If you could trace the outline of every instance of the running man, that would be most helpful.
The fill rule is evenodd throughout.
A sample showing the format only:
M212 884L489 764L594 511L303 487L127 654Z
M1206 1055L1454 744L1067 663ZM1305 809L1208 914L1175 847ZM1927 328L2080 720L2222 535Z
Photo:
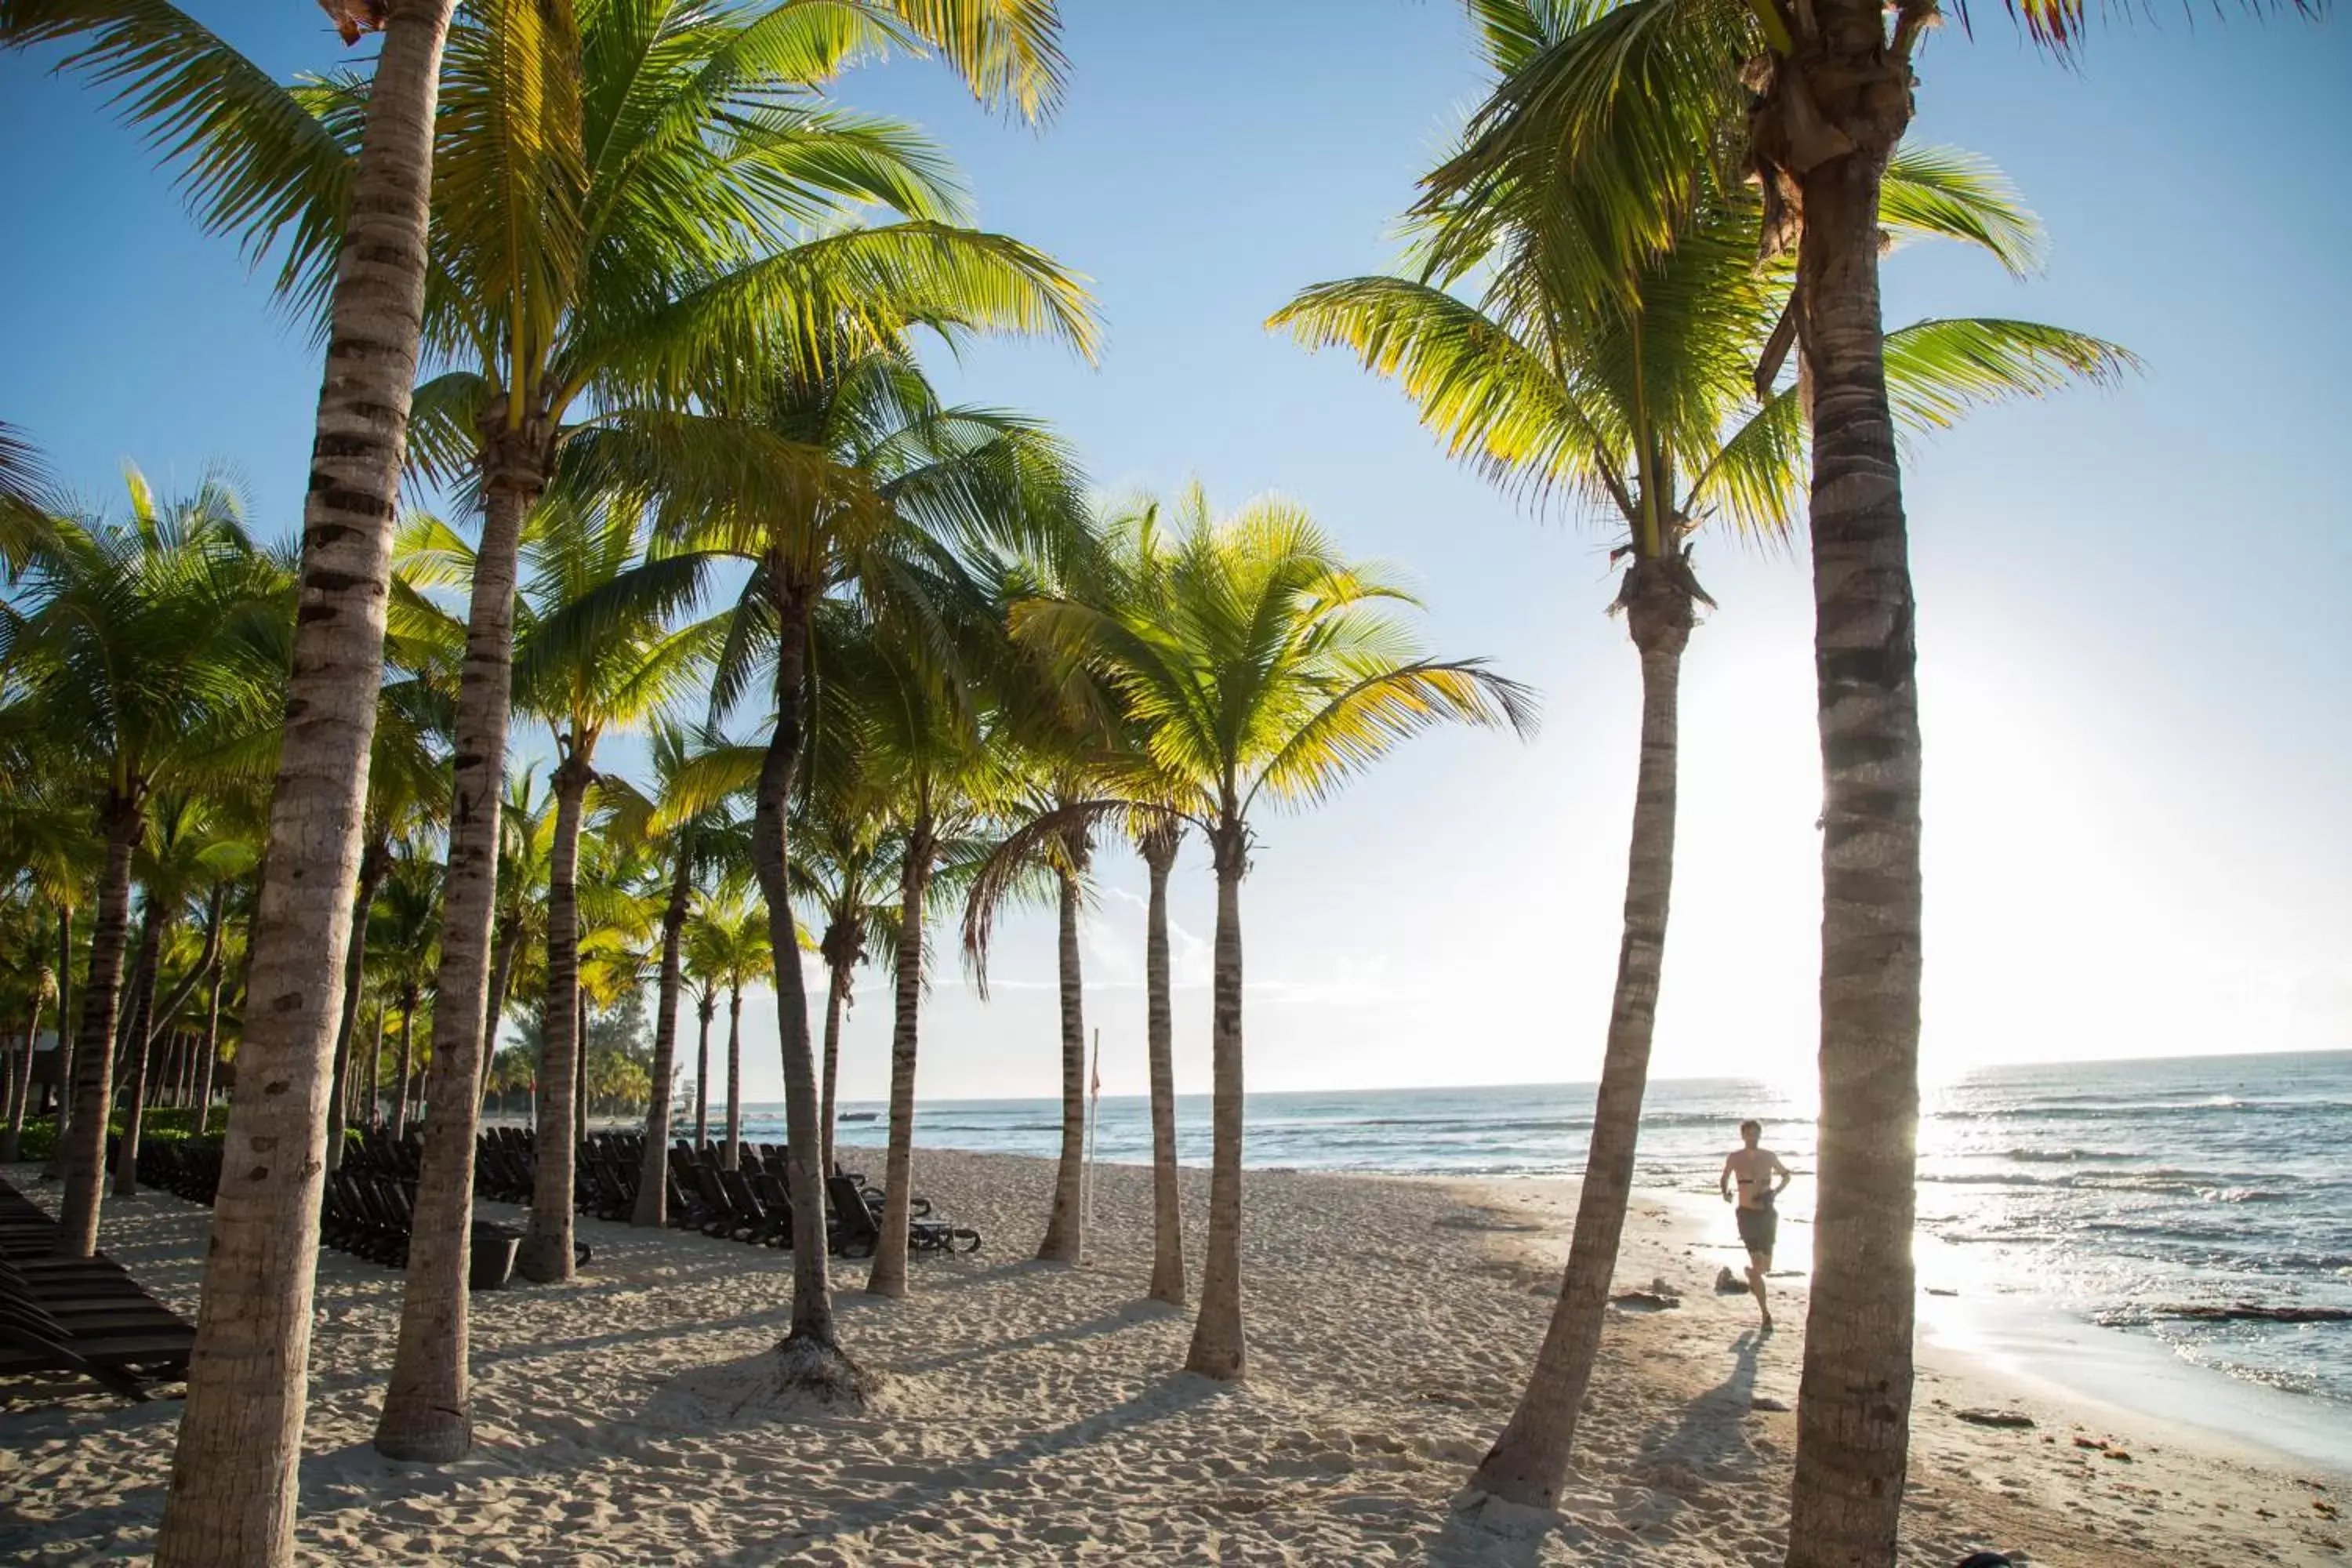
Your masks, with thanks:
M1776 1197L1789 1185L1792 1176L1774 1152L1760 1147L1761 1123L1751 1119L1739 1124L1744 1146L1727 1155L1720 1176L1720 1191L1726 1202L1736 1202L1736 1218L1740 1238L1749 1256L1745 1276L1760 1310L1762 1329L1769 1332L1774 1323L1766 1300L1765 1279L1770 1268L1777 1234Z

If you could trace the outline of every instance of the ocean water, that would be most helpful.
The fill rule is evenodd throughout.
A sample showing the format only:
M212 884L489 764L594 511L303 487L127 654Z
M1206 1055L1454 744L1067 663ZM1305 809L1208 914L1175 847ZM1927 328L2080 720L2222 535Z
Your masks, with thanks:
M2352 1324L2211 1321L2172 1315L2174 1308L2352 1308L2352 1052L1987 1068L1923 1095L1918 1211L1924 1284L2032 1299L2123 1333L2150 1337L2184 1360L2321 1402L2352 1426ZM1493 1177L1573 1176L1580 1168L1591 1127L1592 1085L1251 1095L1244 1154L1250 1167ZM1804 1267L1812 1203L1813 1133L1810 1092L1734 1079L1657 1081L1646 1096L1639 1163L1645 1182L1710 1194L1739 1121L1753 1115L1799 1178L1783 1202L1783 1264ZM918 1140L931 1146L1051 1155L1059 1150L1058 1104L1024 1100L925 1102L918 1110ZM1097 1152L1106 1162L1150 1160L1148 1109L1141 1098L1103 1099ZM1187 1095L1178 1102L1180 1160L1203 1165L1209 1154L1208 1099ZM782 1106L747 1106L747 1136L781 1140ZM879 1124L848 1124L846 1142L879 1137Z

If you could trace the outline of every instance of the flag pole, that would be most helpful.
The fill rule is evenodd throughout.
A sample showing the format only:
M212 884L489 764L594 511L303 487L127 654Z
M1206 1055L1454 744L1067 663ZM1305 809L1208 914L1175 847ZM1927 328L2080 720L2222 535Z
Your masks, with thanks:
M1082 1173L1082 1215L1080 1234L1082 1262L1086 1241L1092 1230L1093 1167L1097 1150L1100 1089L1100 1031L1097 1026L1094 1031L1092 1072L1090 1081L1089 1111L1086 1142L1087 1155Z

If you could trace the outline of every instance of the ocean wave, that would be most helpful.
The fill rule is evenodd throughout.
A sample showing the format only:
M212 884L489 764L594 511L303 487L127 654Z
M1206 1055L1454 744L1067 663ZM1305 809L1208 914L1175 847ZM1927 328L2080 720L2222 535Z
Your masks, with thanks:
M1947 1105L1923 1113L1928 1121L1983 1121L2007 1122L2154 1120L2179 1116L2204 1116L2224 1122L2242 1117L2286 1115L2326 1120L2333 1113L2352 1112L2352 1101L2299 1100L2290 1099L2231 1100L2184 1099L2167 1100L2060 1101L2000 1104Z

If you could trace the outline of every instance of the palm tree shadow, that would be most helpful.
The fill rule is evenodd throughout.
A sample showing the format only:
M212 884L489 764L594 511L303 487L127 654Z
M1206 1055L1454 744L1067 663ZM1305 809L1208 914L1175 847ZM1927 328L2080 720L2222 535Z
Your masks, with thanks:
M1213 1399L1232 1394L1235 1386L1181 1371L1169 1374L1116 1405L1022 1439L994 1455L949 1468L937 1479L913 1482L878 1500L845 1500L832 1510L831 1517L816 1517L794 1529L791 1542L764 1542L724 1556L703 1559L709 1568L763 1568L780 1561L779 1549L800 1551L835 1538L886 1527L901 1518L967 1493L989 1490L999 1479L1017 1475L1042 1461L1095 1444L1112 1435L1174 1416Z
M1748 1329L1734 1342L1735 1364L1724 1382L1690 1401L1672 1422L1654 1426L1637 1440L1638 1458L1628 1468L1631 1479L1653 1489L1657 1521L1669 1524L1699 1489L1721 1482L1737 1482L1754 1475L1760 1463L1748 1438L1746 1419L1753 1408L1759 1354L1765 1337L1758 1329Z
M1751 1328L1734 1342L1735 1363L1726 1381L1687 1403L1672 1421L1653 1426L1637 1440L1637 1458L1627 1468L1628 1480L1653 1491L1652 1520L1660 1525L1671 1523L1698 1489L1719 1481L1735 1481L1753 1472L1759 1462L1744 1434L1743 1420L1752 1407L1762 1334ZM1475 1511L1452 1514L1427 1554L1430 1568L1534 1568L1549 1534L1531 1519L1524 1532L1497 1529ZM1646 1561L1643 1543L1584 1543L1576 1561L1632 1566Z
M1506 1534L1480 1521L1475 1512L1454 1512L1448 1517L1436 1540L1431 1544L1426 1560L1432 1568L1537 1568L1546 1534L1532 1531L1523 1535Z
M1141 1323L1163 1321L1167 1314L1154 1303L1129 1302L1086 1321L1054 1327L1012 1340L988 1342L920 1360L894 1364L893 1370L912 1373L930 1372L992 1356L1063 1342L1094 1338Z

